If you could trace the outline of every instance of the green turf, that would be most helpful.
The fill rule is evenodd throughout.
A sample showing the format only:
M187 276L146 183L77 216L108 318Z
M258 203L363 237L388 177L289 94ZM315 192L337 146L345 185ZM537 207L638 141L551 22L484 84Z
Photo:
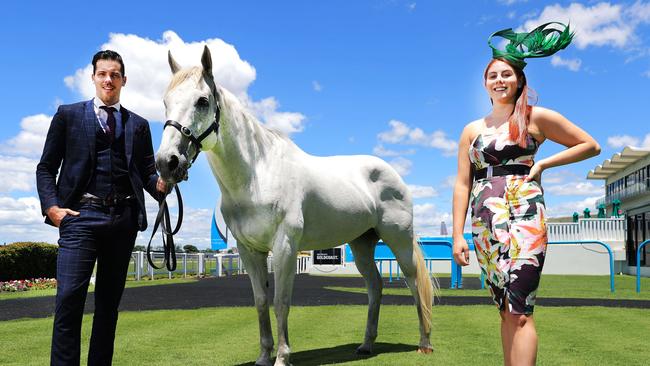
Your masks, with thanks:
M413 306L384 306L381 311L378 342L375 355L365 359L354 355L353 351L363 337L366 314L366 306L292 307L289 320L294 366L327 364L348 365L500 365L499 315L492 306L436 306L434 310L433 355L418 355L414 350L418 340L416 312ZM240 307L174 311L123 312L119 317L114 365L250 365L258 355L258 329L255 310L251 307ZM574 308L537 307L535 315L540 340L538 365L646 365L650 355L647 344L650 326L650 310L590 307ZM0 322L0 365L43 365L48 363L52 318ZM86 363L91 316L84 316L82 364Z
M641 278L641 293L636 293L636 277L627 275L615 275L615 293L610 293L610 276L564 275L543 275L539 288L538 297L573 298L623 299L650 300L650 278L645 277ZM441 296L489 296L488 289L479 290L441 288ZM410 291L406 288L384 288L383 294L394 295L411 295ZM366 289L361 287L353 288L328 286L327 289L339 291L366 293Z
M0 292L0 301L9 299L24 298L47 296L52 296L56 295L56 289L46 289L44 290L34 290L14 292ZM135 281L126 281L126 288L148 286L156 285L175 284L186 283L196 281L196 278L178 278L176 279L158 279L153 281L149 280ZM94 286L90 284L88 292L94 292Z

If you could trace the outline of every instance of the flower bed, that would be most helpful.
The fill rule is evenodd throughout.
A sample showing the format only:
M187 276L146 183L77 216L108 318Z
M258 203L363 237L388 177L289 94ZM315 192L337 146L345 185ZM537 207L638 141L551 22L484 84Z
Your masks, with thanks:
M0 292L13 292L34 290L38 290L56 288L57 284L56 279L51 278L36 278L38 279L22 280L15 280L3 282L0 282Z

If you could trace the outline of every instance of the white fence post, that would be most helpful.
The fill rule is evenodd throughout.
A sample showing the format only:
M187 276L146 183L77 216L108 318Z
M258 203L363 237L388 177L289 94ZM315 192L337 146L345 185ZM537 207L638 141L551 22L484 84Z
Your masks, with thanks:
M186 278L187 276L187 253L183 253L183 258L184 276L182 277Z
M197 258L198 266L198 271L197 276L201 276L205 272L204 259L204 253L198 253L198 260Z
M222 254L218 254L217 256L216 254L216 267L217 265L216 271L217 277L222 277L223 273L222 269L223 261L223 256Z

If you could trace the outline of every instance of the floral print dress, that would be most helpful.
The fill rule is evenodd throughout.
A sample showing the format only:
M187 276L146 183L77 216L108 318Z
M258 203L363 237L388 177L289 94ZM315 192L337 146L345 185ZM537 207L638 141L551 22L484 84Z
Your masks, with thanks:
M495 303L501 310L505 310L505 299L508 298L509 312L517 314L532 314L545 256L547 241L547 235L545 219L545 207L542 188L536 181L525 182L523 175L504 175L475 180L472 187L470 200L472 213L472 235L478 260ZM517 164L532 167L534 155L538 148L538 142L528 134L527 146L523 148L510 139L508 132L489 134L479 134L470 145L469 153L474 172L489 166Z

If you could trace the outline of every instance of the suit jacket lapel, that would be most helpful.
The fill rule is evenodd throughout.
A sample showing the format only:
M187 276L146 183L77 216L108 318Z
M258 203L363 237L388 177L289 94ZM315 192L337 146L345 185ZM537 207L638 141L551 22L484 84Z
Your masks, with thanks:
M133 148L134 123L130 119L130 112L126 108L122 107L121 109L122 121L123 130L125 135L125 151L127 159L127 167L130 166L132 156Z
M89 152L91 157L91 162L94 167L96 155L95 152L96 139L97 117L95 113L92 99L85 103L84 113L83 124L87 138L89 148Z

